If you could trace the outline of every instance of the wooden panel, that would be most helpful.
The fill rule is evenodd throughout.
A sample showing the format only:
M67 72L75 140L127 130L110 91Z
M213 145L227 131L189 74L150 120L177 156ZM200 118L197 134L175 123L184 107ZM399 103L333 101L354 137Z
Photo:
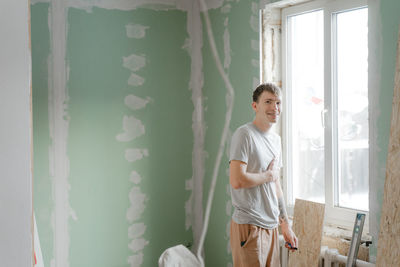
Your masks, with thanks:
M289 267L303 267L318 266L318 262L321 248L321 243L323 228L324 215L325 205L304 200L296 199L294 209L293 230L299 239L298 250L289 254Z
M386 178L384 188L384 195L378 241L377 262L376 266L380 266L384 267L389 266L399 266L400 262L400 176L400 94L400 30L399 32L399 39L397 45L397 60L395 76L395 80L392 110L391 127L387 161L386 172Z

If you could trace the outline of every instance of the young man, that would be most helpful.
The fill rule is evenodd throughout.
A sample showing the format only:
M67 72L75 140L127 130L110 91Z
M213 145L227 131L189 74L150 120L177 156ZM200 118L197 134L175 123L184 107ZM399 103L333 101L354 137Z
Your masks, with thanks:
M297 248L297 238L289 225L282 191L279 180L279 170L282 166L281 143L280 136L272 132L271 127L278 119L281 112L281 88L269 83L258 85L253 94L252 108L255 112L255 120L237 128L232 138L230 154L230 174L231 194L234 211L231 222L231 245L234 267L250 266L267 266L280 267L279 250L278 226L280 225L288 249Z

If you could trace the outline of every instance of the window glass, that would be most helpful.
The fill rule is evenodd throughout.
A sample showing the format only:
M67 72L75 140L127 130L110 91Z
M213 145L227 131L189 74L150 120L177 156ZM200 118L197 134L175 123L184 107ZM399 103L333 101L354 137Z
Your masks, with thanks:
M324 202L325 198L324 165L324 133L322 117L324 108L324 47L323 43L324 39L323 32L323 11L319 10L311 12L288 17L288 65L289 69L288 74L290 82L290 116L291 132L289 138L291 153L289 153L289 162L292 181L293 199L298 198L320 202Z
M338 206L364 210L368 210L368 193L369 189L368 182L368 155L369 151L368 142L368 43L368 12L367 8L353 10L339 13L336 16L337 41L336 46L337 64L337 121L338 125L337 130L338 154L338 178L336 182L336 194Z

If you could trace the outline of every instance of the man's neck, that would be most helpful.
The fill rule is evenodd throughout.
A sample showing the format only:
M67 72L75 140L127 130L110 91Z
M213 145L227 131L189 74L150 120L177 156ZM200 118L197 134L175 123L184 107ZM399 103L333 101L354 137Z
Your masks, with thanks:
M271 129L273 124L271 123L266 122L258 120L257 119L256 117L253 122L254 125L261 131L265 133L266 133Z

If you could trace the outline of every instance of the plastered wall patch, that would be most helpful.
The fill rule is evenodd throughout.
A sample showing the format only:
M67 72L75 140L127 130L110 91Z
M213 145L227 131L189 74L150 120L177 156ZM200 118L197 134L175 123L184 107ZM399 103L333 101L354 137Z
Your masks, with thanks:
M141 121L137 119L133 116L130 116L124 115L123 120L123 128L124 132L120 134L119 133L116 137L117 140L123 142L127 142L132 140L144 134L145 130L144 126Z
M128 210L127 213L127 217L128 221L132 223L133 222L139 219L143 212L144 212L145 206L145 202L147 198L145 194L141 192L140 188L135 186L134 188L133 186L129 194L129 198L131 205Z
M126 25L126 33L128 38L131 38L140 39L145 37L146 31L149 27L138 24L130 24Z
M128 232L128 237L132 239L138 238L142 236L145 232L146 231L146 227L144 223L135 223L130 226L129 225Z
M140 175L135 171L132 171L130 175L130 181L135 184L139 184L140 183L142 179Z
M141 266L141 265L143 262L143 253L141 252L139 253L138 253L134 255L129 256L128 259L128 263L129 263L131 267L137 267Z
M125 153L125 157L127 161L132 162L134 162L148 156L148 150L146 149L128 148L130 149L126 149Z
M134 73L131 73L131 74L128 80L128 84L132 86L139 86L143 85L145 80L144 79L144 78Z
M126 96L124 102L126 106L133 110L138 110L143 108L152 100L148 97L145 99L138 97L134 95L130 94L131 95Z
M134 72L142 68L146 65L146 60L144 56L141 56L133 54L127 57L123 57L123 66L128 69L129 69Z

